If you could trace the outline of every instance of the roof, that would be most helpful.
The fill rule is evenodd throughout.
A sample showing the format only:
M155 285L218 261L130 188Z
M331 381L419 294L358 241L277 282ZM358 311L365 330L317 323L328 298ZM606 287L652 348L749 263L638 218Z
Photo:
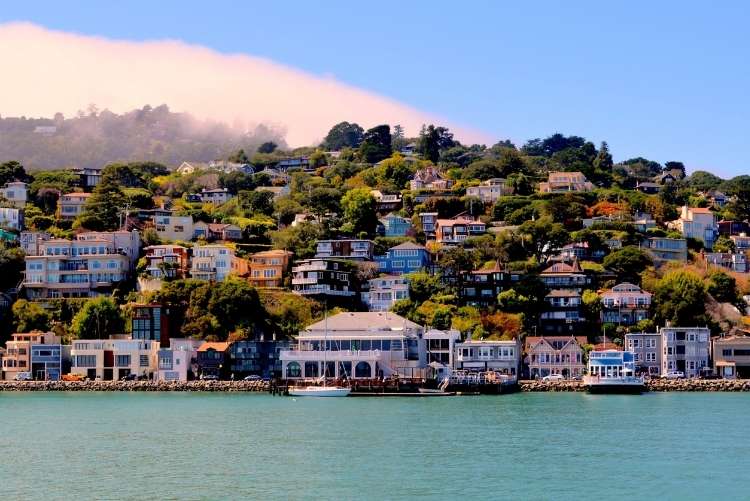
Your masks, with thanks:
M558 289L554 289L549 292L545 297L580 297L580 294L574 291Z
M488 267L484 267L477 270L474 270L470 273L477 274L484 274L505 271L504 267L498 262L500 261L495 261L492 266Z
M343 312L333 316L310 325L305 328L306 331L317 330L322 331L326 329L331 330L344 330L348 331L359 330L365 331L382 330L403 330L404 328L415 329L421 328L421 326L398 315L388 312Z
M708 214L713 212L708 208L700 208L696 207L694 208L689 208L689 211L693 213Z
M575 341L579 346L587 343L587 338L583 336L529 336L525 340L525 349L528 350L529 348L534 347L543 341L548 343L553 342L559 341L566 342Z
M205 352L211 350L222 352L229 350L230 343L226 342L205 342L201 344L197 351L200 352Z
M423 246L419 244L412 242L404 242L402 243L397 245L393 247L389 248L389 250L397 249L402 250L425 250L427 249Z
M80 192L70 192L72 193L68 193L61 195L62 197L67 196L85 197L89 197L93 194L92 193Z
M550 266L543 271L542 270L542 274L569 273L581 273L582 270L577 260L574 260L572 264L570 264L563 262L558 262Z
M275 249L273 250L262 251L252 254L252 257L275 256L282 256L280 255L290 256L293 254L291 251Z

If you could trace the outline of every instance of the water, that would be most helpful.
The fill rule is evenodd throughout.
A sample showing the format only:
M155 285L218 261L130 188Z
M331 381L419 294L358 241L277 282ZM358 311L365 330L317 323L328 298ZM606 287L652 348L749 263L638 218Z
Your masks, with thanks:
M637 396L595 396L571 393L516 394L496 397L295 399L254 394L109 393L0 393L1 436L0 491L4 499L404 499L420 498L545 499L678 498L683 499L748 498L747 471L750 464L750 440L747 433L750 394L666 393Z

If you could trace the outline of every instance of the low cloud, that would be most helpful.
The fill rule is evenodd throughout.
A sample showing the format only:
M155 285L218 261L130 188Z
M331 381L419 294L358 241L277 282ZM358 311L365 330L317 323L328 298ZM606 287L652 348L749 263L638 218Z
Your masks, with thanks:
M416 135L422 123L446 124L462 142L490 142L490 138L478 131L461 127L388 98L328 78L317 76L261 58L242 54L223 54L207 48L170 40L140 42L122 41L50 30L28 23L0 24L0 66L3 76L0 111L3 116L49 116L58 111L70 116L92 103L119 113L150 104L154 106L165 103L173 110L188 112L199 118L217 120L250 128L261 123L285 129L287 142L294 146L311 144L322 139L332 125L343 120L359 122L365 128L383 123L402 124L409 135Z

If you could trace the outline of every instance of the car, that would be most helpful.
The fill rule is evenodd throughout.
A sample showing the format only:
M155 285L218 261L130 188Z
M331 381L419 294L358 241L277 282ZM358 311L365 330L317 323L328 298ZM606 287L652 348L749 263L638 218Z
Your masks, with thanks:
M14 380L17 381L29 381L33 380L31 372L20 372L15 375Z
M245 381L258 381L262 379L261 376L257 375L249 375L242 379Z
M552 374L542 377L542 381L546 382L559 381L563 381L564 377L560 374Z
M135 373L131 373L124 376L119 380L124 381L133 381L137 380L137 376Z
M665 379L683 379L685 378L685 374L681 371L671 371L666 373L663 377Z
M202 380L213 381L219 380L219 377L216 375L201 375L200 379Z
M79 374L75 374L69 373L70 374L65 374L62 376L62 380L65 381L83 381L87 378L83 375Z

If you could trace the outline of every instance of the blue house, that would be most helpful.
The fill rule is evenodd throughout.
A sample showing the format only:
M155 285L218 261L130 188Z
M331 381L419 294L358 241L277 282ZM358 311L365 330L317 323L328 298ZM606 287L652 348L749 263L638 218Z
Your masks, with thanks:
M424 246L411 242L405 242L389 249L385 255L375 256L375 260L378 264L378 271L383 273L399 275L414 272L429 266L431 261L430 254Z
M59 380L66 369L68 354L63 346L59 344L32 344L30 352L30 366L33 379L40 380L50 380L54 381Z
M399 237L406 236L408 232L412 227L411 221L408 219L397 215L393 213L391 213L379 220L384 229L384 236L389 237Z

